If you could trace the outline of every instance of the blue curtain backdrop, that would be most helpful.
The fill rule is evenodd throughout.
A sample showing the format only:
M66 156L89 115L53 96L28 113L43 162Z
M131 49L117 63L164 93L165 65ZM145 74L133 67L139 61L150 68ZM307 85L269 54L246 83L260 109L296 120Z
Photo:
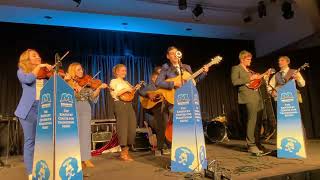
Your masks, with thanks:
M86 72L92 76L101 71L97 78L108 84L109 84L111 79L114 78L112 72L112 68L117 64L121 63L127 65L127 80L133 85L134 85L141 81L149 82L151 73L152 73L154 66L150 58L146 57L124 56L118 56L96 55L88 55L82 57L80 61L84 68ZM113 107L113 101L110 95L109 90L103 90L99 97L98 103L92 105L92 118L97 119L114 118ZM133 106L136 112L137 117L139 126L141 124L143 119L143 115L142 110L140 107L140 103L138 103L138 96L136 96L133 102Z

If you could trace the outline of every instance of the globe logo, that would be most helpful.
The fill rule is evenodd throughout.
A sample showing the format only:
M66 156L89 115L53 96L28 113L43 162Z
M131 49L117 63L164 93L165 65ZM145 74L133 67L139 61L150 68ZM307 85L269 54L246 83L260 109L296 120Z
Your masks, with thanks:
M36 163L35 171L32 178L34 180L48 180L50 176L50 171L47 164L44 160L41 160Z
M59 171L59 175L62 180L71 180L80 179L82 176L82 172L80 168L79 170L78 162L76 158L70 157L65 160L64 161L61 166Z
M281 157L297 158L301 158L298 154L302 147L301 143L296 139L292 137L286 137L281 140L281 149L278 150L278 155Z
M176 149L175 154L175 161L173 161L171 162L173 167L175 168L179 171L186 172L192 171L191 166L194 160L194 155L190 149L186 147L180 147Z

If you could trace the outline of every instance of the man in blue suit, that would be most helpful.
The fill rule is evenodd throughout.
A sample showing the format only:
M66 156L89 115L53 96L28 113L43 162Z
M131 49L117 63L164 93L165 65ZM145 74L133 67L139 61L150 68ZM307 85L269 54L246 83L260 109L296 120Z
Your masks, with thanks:
M192 74L191 66L184 64L183 65L180 61L179 53L177 48L173 46L172 46L167 49L167 53L166 56L169 61L168 63L163 64L159 75L155 83L158 88L167 89L172 90L170 89L175 89L179 88L183 85L181 81L173 82L168 82L166 81L167 79L176 77L184 73L185 72ZM164 104L162 108L162 115L164 119L168 120L170 117L172 120L173 114L173 105L165 101L163 104ZM199 76L196 80L197 81L205 77L209 69L207 66L203 66L204 73ZM162 153L163 154L168 154L171 152L163 148ZM165 132L159 136L165 139Z

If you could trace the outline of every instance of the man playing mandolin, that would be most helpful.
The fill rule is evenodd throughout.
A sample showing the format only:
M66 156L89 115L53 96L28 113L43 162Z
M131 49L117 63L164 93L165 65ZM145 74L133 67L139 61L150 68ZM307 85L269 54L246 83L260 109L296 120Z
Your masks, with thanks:
M179 88L184 84L181 80L175 81L168 81L168 79L174 78L179 76L180 78L183 73L187 73L192 74L192 71L190 66L185 64L180 63L181 56L181 52L179 52L177 48L173 46L172 46L167 49L167 53L166 56L169 61L170 62L163 65L160 73L156 81L156 85L161 89L165 89L170 90L174 89ZM173 108L173 104L168 102L166 99L163 104L162 113L163 118L161 118L167 121L170 119L172 120ZM171 153L168 150L164 149L163 150L163 146L165 141L165 132L160 132L162 133L157 136L157 140L161 142L158 143L158 149L161 150L162 154L167 154ZM195 80L199 80L205 76L209 69L209 67L205 66L203 68L203 73Z
M249 83L262 78L262 75L256 74L248 68L251 65L252 55L250 52L244 50L239 53L240 64L232 67L231 76L232 84L238 88L238 104L245 104L247 113L247 126L246 139L248 148L248 152L252 153L253 155L260 156L267 153L262 151L266 149L260 144L260 137L256 137L255 135L260 136L260 133L255 133L257 130L257 121L260 121L262 116L263 104L259 89L251 89Z

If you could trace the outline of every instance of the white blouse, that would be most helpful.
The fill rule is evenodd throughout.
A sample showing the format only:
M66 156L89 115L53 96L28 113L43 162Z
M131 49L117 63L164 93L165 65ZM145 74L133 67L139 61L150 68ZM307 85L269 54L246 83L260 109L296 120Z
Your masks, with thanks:
M118 79L112 79L110 82L110 88L113 90L111 91L110 92L111 95L115 101L119 101L118 94L121 90L128 88L132 88L131 84L127 81L120 79L116 78Z

